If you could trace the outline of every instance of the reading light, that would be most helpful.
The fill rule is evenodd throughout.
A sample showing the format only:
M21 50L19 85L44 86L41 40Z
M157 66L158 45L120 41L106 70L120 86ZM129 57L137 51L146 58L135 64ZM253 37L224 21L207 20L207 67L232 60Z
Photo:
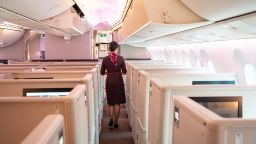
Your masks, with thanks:
M230 26L226 24L224 24L220 26L222 26L222 27L227 29L231 27Z
M23 27L19 26L19 25L7 22L4 22L0 23L0 29L4 29L16 31L23 31Z
M64 36L64 40L70 40L71 38L71 36Z

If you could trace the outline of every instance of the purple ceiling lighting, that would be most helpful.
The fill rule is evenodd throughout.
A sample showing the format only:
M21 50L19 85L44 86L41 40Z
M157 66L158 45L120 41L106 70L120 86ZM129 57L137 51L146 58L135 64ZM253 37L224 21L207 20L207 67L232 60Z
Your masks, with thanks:
M101 30L105 30L110 28L115 22L119 20L121 16L127 0L87 0L87 15L89 22L93 25L94 29Z

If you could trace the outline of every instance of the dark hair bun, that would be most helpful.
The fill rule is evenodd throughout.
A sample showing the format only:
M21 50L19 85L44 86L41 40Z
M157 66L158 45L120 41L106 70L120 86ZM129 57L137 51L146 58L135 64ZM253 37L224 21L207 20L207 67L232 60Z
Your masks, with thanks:
M114 41L112 41L111 43L110 41L109 47L109 51L113 52L114 51L119 47L118 43Z

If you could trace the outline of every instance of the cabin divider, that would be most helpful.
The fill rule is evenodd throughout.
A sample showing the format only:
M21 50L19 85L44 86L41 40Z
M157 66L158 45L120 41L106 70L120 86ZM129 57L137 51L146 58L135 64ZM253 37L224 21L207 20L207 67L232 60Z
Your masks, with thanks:
M82 84L86 85L86 93L87 97L86 98L86 102L88 106L89 126L89 141L93 143L99 134L97 121L99 121L95 112L95 104L94 87L92 74L87 74L84 78L72 79L37 79L29 80L25 79L15 80L6 80L0 81L1 88L1 95L6 96L12 97L13 96L22 96L23 90L23 88L44 88L55 87L66 88L73 87L78 84Z
M235 74L227 73L210 74L202 73L186 73L190 70L184 72L180 71L179 73L172 73L165 75L160 71L147 71L141 70L140 72L139 70L138 83L138 90L137 94L138 102L138 114L136 120L137 127L140 127L140 130L137 130L138 139L138 143L143 144L145 144L148 139L148 126L149 102L149 98L151 94L150 79L153 78L162 80L163 83L173 85L192 85L193 80L194 81L216 81L214 80L223 81L229 81L235 84L237 83L237 79Z
M185 96L174 96L174 107L175 107L173 124L173 144L183 144L187 143L192 144L235 144L239 143L250 144L254 144L256 140L255 134L256 132L256 118L252 119L236 118L228 118L222 117L198 103L189 98Z
M253 86L243 85L166 85L165 82L155 79L151 79L152 90L151 94L149 101L149 121L148 125L149 133L148 137L149 139L149 143L155 143L168 144L172 143L173 139L173 129L174 109L174 105L173 100L174 96L200 97L242 97L242 113L243 119L256 119L256 111L253 110L256 109L256 96L255 98L256 90L256 86L252 85Z
M46 115L51 114L60 114L64 117L65 133L65 141L68 143L88 143L88 125L87 104L85 103L86 85L73 85L74 87L72 91L66 96L54 97L25 97L20 94L15 97L8 97L8 95L3 95L1 92L0 102L1 126L0 135L2 143L15 144L20 143L40 122ZM71 85L67 86L71 88ZM51 88L49 85L47 88ZM15 85L11 88L16 87ZM57 85L54 87L58 87Z
M131 127L134 128L133 131L133 137L135 142L138 141L137 131L139 130L135 129L139 127L137 124L138 110L138 89L139 75L139 71L142 70L153 72L159 72L163 75L170 75L176 73L201 73L205 72L201 69L195 68L189 68L183 67L177 66L179 67L172 66L166 67L159 65L161 66L147 67L140 66L131 68L132 73L131 71L130 88L130 92L127 99L128 99L128 116Z
M65 140L64 120L64 118L62 115L58 114L50 114L46 116L45 117L29 134L21 143L22 144L52 144L62 144L67 143Z
M32 71L26 72L17 72L7 73L3 74L3 78L1 79L63 79L72 78L83 78L87 73L91 73L93 74L93 78L95 98L95 110L97 116L98 114L97 120L100 126L99 127L100 129L101 125L101 121L103 114L103 110L104 96L101 94L105 92L104 91L103 87L101 86L103 82L100 82L102 78L100 77L99 72L99 67L97 66L96 66L88 71L44 71L30 72Z

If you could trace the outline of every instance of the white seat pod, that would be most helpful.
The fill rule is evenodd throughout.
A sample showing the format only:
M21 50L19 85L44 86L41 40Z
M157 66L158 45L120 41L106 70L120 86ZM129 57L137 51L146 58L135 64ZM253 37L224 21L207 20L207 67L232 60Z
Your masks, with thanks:
M64 120L63 116L58 114L52 115L47 115L30 133L22 142L22 144L29 144L34 143L32 144L38 143L42 144L59 143L66 143L65 139Z
M0 113L2 117L0 125L1 125L0 135L2 143L8 143L10 144L21 143L25 138L40 122L43 118L49 114L59 114L64 117L65 141L68 143L86 143L89 141L88 134L88 124L87 105L85 102L85 96L86 90L85 85L76 85L73 89L68 95L47 97L30 96L4 97L1 94L0 101Z
M153 72L155 71L159 72L164 75L165 75L182 72L185 73L200 73L204 72L202 69L198 68L192 68L184 67L181 65L157 65L153 66L132 66L134 67L130 68L131 72L130 86L129 99L128 97L129 103L129 111L128 117L129 115L129 120L130 124L133 129L133 137L135 142L138 138L137 129L139 127L136 121L137 121L138 114L138 97L140 97L138 94L138 89L139 75L139 71L142 70Z
M237 83L236 76L235 74L227 73L210 74L202 73L189 73L189 70L185 71L179 71L179 73L176 73L162 74L162 71L146 71L142 70L139 72L138 85L138 115L137 122L141 128L139 133L138 134L139 143L147 143L148 139L148 124L149 118L148 120L149 108L149 98L152 92L152 90L150 86L150 78L154 78L158 79L162 81L166 84L179 85L191 85L196 82L209 82L211 81L216 83L219 82L227 82L235 84Z
M171 85L166 84L160 80L154 79L152 81L152 94L149 101L149 143L157 143L157 141L163 144L172 143L173 139L172 135L173 125L172 121L174 117L174 108L173 97L178 95L193 97L233 97L242 96L242 112L243 118L256 118L256 112L251 110L256 108L256 96L255 98L256 91L255 86L237 85Z
M175 111L174 109L173 130L173 143L178 144L190 143L191 144L232 144L239 143L254 144L256 140L255 134L256 132L256 128L255 124L256 122L256 118L251 119L247 118L233 117L234 115L231 118L223 117L214 112L193 100L188 97L182 96L174 96L174 103ZM233 105L237 100L233 99L235 101L226 102L224 105L224 101L214 101L216 102L210 101L208 106L213 105L216 110L224 106L224 107L230 104ZM238 112L232 106L230 110L230 108L226 107L226 112L231 114ZM221 110L220 113L226 113ZM230 111L232 108L234 111ZM218 105L221 107L216 107Z
M88 119L89 141L90 141L94 142L98 137L99 132L96 132L96 122L95 105L95 98L94 93L93 78L92 74L87 74L86 76L82 78L64 79L29 79L9 80L4 80L0 81L1 97L23 97L24 90L27 89L34 89L41 88L39 89L46 88L70 88L74 87L78 84L82 84L84 85L86 89L86 93L83 95L86 96L86 100Z

